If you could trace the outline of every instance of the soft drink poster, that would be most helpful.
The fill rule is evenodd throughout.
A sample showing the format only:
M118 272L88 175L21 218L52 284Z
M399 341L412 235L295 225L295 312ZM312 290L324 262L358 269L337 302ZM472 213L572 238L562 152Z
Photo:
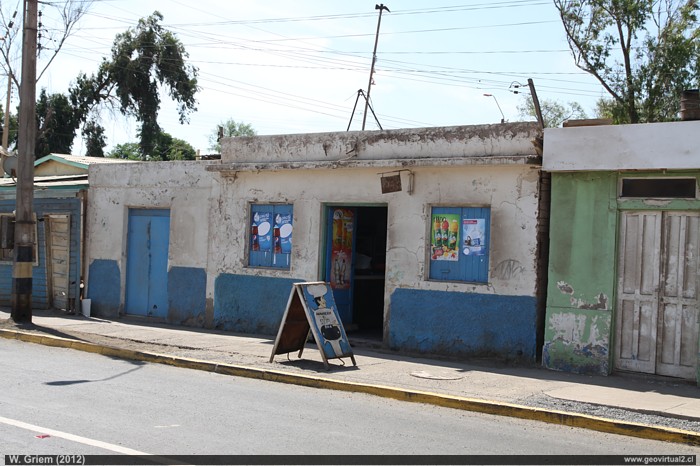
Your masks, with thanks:
M459 256L460 236L460 216L457 214L440 214L432 216L431 243L431 259L445 261L457 261Z

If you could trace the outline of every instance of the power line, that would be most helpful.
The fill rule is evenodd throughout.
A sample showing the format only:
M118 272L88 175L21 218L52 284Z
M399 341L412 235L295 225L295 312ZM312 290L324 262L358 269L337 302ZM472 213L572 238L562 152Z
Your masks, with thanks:
M558 58L557 54L570 53L568 49L544 46L526 46L523 37L534 27L557 22L542 14L530 21L523 17L521 21L500 20L504 10L539 8L551 2L540 0L513 0L392 11L392 27L381 33L382 38L396 38L388 48L378 53L376 80L382 84L407 86L411 83L472 92L477 89L494 89L506 91L512 80L526 81L527 77L538 77L538 88L551 93L584 97L598 95L600 86L566 77L587 76L585 72L560 72L555 69L537 68L515 64L515 57L526 54L532 57L543 55ZM171 2L192 10L192 18L198 12L216 19L212 21L162 22L164 28L178 35L188 52L197 51L187 63L206 69L210 64L222 69L225 65L274 70L271 75L288 76L295 70L318 70L318 83L332 82L339 76L359 79L369 69L368 51L358 51L357 41L373 36L370 25L357 30L357 24L377 14L372 12L302 16L281 16L276 18L225 19L225 11L210 11L191 3L174 0ZM324 100L272 89L290 87L286 84L255 88L253 78L232 82L219 72L209 73L202 71L197 79L207 90L302 110L333 118L347 119L347 107ZM90 12L83 23L98 19L107 27L85 28L73 38L90 40L89 46L79 44L75 40L65 46L61 54L86 60L99 66L101 52L108 56L111 42L96 32L88 37L84 33L113 30L121 32L136 25L136 19L127 17L131 12L121 8L119 2L95 2L125 13L112 15L102 11ZM434 46L433 37L465 32L507 29L515 44L524 46L494 46L489 51L473 46L468 50L441 50ZM413 17L432 23L440 16L459 21L458 13L468 13L471 20L454 27L410 27L406 21ZM336 30L331 34L321 30L316 34L298 34L283 31L281 26L308 23L309 29L319 29L325 20ZM504 56L514 66L476 65L476 58ZM429 126L428 123L381 115L389 121ZM336 25L342 22L351 23L354 30L344 34ZM478 11L488 15L476 23L471 14ZM327 43L338 38L343 45L331 49ZM200 57L208 51L215 52L218 57ZM414 38L431 49L408 42ZM407 61L391 60L392 55L396 58L407 57ZM225 26L226 32L216 32L218 26ZM232 73L240 76L243 68ZM395 18L402 18L403 22L396 24ZM444 66L434 64L442 60Z

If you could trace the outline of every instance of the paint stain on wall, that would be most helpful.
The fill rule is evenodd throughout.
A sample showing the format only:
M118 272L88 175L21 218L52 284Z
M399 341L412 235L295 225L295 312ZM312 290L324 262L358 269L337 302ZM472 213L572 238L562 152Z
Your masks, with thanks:
M603 293L598 294L595 302L590 303L580 298L574 298L574 287L564 281L560 281L556 283L558 288L563 294L567 294L571 296L570 301L571 306L579 309L596 310L608 310L608 297Z
M607 346L607 328L600 329L601 325L607 327L606 322L601 322L597 316L590 319L585 314L559 313L551 316L549 323L550 328L554 333L554 339L560 339L566 342L571 342L583 346Z
M559 281L558 283L557 281L557 286L560 291L565 294L573 295L574 291L573 287L567 283L563 281Z

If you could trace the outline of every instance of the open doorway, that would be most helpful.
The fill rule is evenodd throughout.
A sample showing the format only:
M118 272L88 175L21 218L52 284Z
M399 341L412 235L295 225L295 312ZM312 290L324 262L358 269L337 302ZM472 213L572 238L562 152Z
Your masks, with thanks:
M383 331L386 245L387 231L387 206L329 206L327 211L325 281L330 282L338 310L346 330L352 337L382 340Z

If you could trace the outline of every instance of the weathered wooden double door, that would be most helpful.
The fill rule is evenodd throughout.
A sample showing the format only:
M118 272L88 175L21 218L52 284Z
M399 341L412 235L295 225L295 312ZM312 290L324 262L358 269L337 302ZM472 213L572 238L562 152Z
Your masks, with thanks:
M698 255L700 251L700 213L660 211L623 212L621 216L618 267L618 281L616 315L615 369L692 379L696 378L698 354Z

